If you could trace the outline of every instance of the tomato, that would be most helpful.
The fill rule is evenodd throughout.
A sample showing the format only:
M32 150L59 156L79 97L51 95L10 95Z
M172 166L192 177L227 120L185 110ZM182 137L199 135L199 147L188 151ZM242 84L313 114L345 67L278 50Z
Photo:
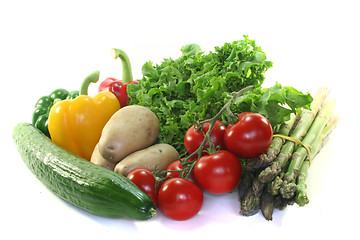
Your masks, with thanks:
M159 187L156 191L155 188L155 179L152 173L149 169L143 168L134 168L126 177L136 185L152 199L156 207L157 205L158 207L158 196L157 198Z
M177 171L182 170L185 168L183 167L181 161L184 161L183 160L182 158L181 160L177 160L173 162L170 164L169 165L166 170L169 171L175 171L173 170ZM181 173L179 172L168 172L167 175L167 177L179 177ZM194 161L195 160L194 158L190 158L189 161L190 162Z
M159 207L162 213L166 216L174 220L186 220L191 218L197 214L200 210L203 204L203 194L199 187L190 181L186 179L182 178L170 178L164 182L159 191L158 196Z
M170 164L169 165L166 170L169 171L171 171L176 170L176 171L184 169L183 168L183 167L180 161L181 160L177 160L175 161ZM174 177L172 178L178 177L180 176L180 172L168 172L167 175L167 177Z
M226 130L224 138L225 144L227 149L237 155L243 158L253 158L258 156L266 151L269 147L272 141L273 136L273 132L272 127L269 121L262 114L246 112L239 114L239 121L233 125L229 126Z
M240 181L242 174L242 167L240 162L236 156L232 153L226 150L220 150L219 152L214 154L202 156L197 162L193 170L196 183L205 190L211 193L216 194L220 194L227 193L234 189Z
M202 131L199 131L195 129L196 125L192 125L187 131L185 135L184 142L185 147L188 153L190 154L194 152L199 148L201 144L204 139L204 135ZM224 137L226 129L222 122L218 120L215 124L212 131L211 130L210 138L211 142L216 146L220 146L220 150L225 148ZM205 123L202 129L206 134L209 129L211 123L207 123L209 122ZM208 143L204 146L209 147Z

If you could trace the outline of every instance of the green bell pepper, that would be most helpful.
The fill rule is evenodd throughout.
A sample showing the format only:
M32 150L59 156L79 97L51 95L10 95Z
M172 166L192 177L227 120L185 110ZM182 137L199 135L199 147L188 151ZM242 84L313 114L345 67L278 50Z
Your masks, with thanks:
M32 118L32 125L39 129L41 131L47 136L50 138L50 135L48 129L48 115L50 110L54 103L66 99L75 99L78 95L79 97L79 91L74 91L70 92L64 89L59 88L55 90L47 96L42 96L44 97L39 98L35 105L35 107Z

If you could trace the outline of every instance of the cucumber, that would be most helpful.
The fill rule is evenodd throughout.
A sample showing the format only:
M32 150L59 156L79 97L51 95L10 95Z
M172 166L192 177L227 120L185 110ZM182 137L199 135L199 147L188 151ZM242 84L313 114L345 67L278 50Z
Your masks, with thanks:
M156 215L155 205L149 196L143 192L133 183L125 177L105 168L94 164L72 153L56 144L36 128L29 123L18 123L13 130L13 140L23 160L27 166L38 179L48 188L59 197L72 204L93 214L111 218L129 218L139 220L146 220Z

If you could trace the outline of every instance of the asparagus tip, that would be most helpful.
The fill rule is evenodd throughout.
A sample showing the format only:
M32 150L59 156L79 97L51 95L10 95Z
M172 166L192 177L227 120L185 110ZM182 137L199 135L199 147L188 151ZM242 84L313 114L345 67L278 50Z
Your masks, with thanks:
M292 198L294 196L296 189L297 188L296 183L292 182L284 182L283 186L280 189L280 194L281 194L283 198L288 199Z
M255 196L255 195L252 188L250 187L241 202L240 215L247 216L251 216L256 214L260 209L260 197Z
M297 204L301 207L304 206L309 203L309 200L306 194L300 193L296 196L295 200Z
M267 192L264 192L261 197L261 211L263 215L266 220L270 221L272 220L272 216L275 205L274 204L274 196Z

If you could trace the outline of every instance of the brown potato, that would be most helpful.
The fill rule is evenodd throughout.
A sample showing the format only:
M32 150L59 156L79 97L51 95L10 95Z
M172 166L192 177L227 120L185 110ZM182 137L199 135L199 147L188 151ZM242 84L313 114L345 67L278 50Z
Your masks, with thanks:
M159 133L159 121L156 115L152 111L145 107L135 105L131 105L122 108L113 115L104 127L98 145L99 151L102 157L110 162L117 163L130 154L134 152L148 147L152 145L156 139Z
M98 149L98 145L96 145L92 154L90 162L94 163L95 164L106 168L113 171L115 167L116 163L110 162L103 158L99 152Z
M169 164L179 159L179 153L175 148L168 144L162 144L156 144L147 148L133 153L128 156L118 163L115 167L114 171L118 173L126 176L132 170L139 167L143 167L148 169L152 171L156 169L161 170L165 170Z

